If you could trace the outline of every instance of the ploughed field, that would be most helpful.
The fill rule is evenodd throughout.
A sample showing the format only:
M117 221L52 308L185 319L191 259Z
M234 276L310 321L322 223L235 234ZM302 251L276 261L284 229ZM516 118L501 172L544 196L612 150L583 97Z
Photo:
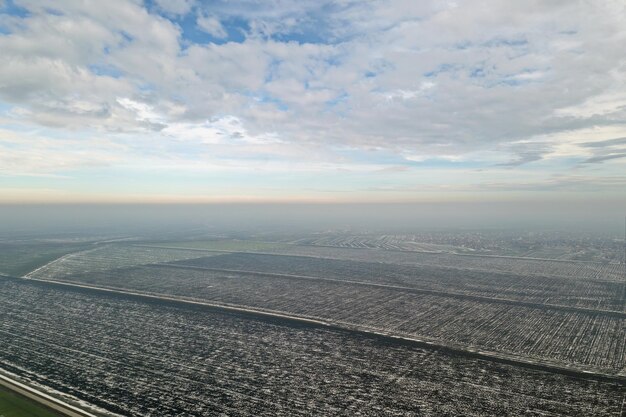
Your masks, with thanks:
M595 309L621 311L623 307L623 282L557 277L545 277L469 269L461 270L457 267L422 265L410 265L318 258L299 256L276 256L238 253L234 254L180 261L177 264L219 269L302 276L377 284L418 289L427 289L451 294L472 295L556 305L572 306Z
M620 265L469 256L446 254L426 254L364 249L349 249L284 245L273 254L172 249L113 244L63 257L30 274L33 278L58 280L183 298L281 313L293 316L318 319L345 327L431 341L456 348L491 352L507 357L609 374L624 374L626 362L626 314L624 310L624 282L620 280Z
M590 279L623 282L624 272L624 264L610 263L567 261L482 255L454 254L450 253L433 253L371 249L343 248L290 245L284 248L267 250L267 252L325 258L408 265L450 267L465 271L470 270L489 272L511 273L526 276L557 277L576 279Z
M415 236L397 235L353 236L332 235L323 237L305 238L297 239L296 243L317 246L324 246L348 248L376 248L392 250L420 251L427 252L435 252L455 250L464 250L461 247L450 245L427 243L417 240Z
M153 300L149 302L124 295L61 287L43 282L0 278L0 367L113 412L128 416L285 415L294 416L349 415L486 416L553 415L618 416L622 405L623 385L573 377L444 353L361 333L240 313L229 313L204 307ZM241 279L224 277L225 282ZM171 272L186 270L172 267Z
M511 256L568 260L596 261L619 260L623 259L621 247L614 242L590 237L572 239L572 237L558 233L542 234L524 237L518 234L502 233L493 234L483 231L473 231L457 232L432 233L391 235L369 234L359 235L340 233L318 234L307 237L296 238L293 242L301 245L322 246L348 248L376 248L392 250L430 252L450 252L472 254L483 254L499 256Z
M70 253L40 267L26 274L27 277L47 277L60 276L67 273L90 273L132 266L173 261L199 257L198 252L183 250L132 246L121 244L108 244Z

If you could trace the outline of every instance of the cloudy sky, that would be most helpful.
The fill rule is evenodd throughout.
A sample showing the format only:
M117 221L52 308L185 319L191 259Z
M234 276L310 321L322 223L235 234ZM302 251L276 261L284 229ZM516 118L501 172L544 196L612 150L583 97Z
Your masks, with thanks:
M476 200L625 199L626 189L626 3L622 0L554 1L272 0L93 0L0 0L0 202L81 201L168 201L191 202L234 201L443 201Z

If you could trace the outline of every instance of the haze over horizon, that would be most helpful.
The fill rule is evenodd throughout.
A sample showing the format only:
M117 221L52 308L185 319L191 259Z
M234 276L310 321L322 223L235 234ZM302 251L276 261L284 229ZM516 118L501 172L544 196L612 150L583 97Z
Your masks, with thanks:
M51 203L461 203L503 202L523 213L524 207L553 206L564 209L581 203L589 215L617 215L626 202L626 73L626 4L621 1L545 2L453 1L276 1L114 0L105 2L17 0L0 0L0 204Z

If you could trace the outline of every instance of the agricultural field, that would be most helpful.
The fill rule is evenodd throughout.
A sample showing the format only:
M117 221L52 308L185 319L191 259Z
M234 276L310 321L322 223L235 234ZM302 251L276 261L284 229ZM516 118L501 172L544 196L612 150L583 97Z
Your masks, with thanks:
M548 260L500 256L436 253L392 251L369 249L342 248L307 246L290 245L280 249L268 251L277 254L316 257L321 258L384 263L406 265L450 267L465 271L470 270L489 272L511 273L521 275L570 278L574 279L597 280L623 282L624 272L624 265L617 263L587 262Z
M172 249L166 249L151 247L146 247L124 244L105 244L65 255L51 262L28 273L27 277L40 278L50 278L61 279L64 275L77 274L86 274L118 268L187 259L202 256L196 251Z
M626 361L626 332L623 315L523 305L417 291L405 288L296 277L209 270L179 265L153 265L78 275L66 275L64 280L104 287L120 288L144 293L168 295L226 305L240 306L321 320L347 327L378 331L436 341L442 344L498 352L512 356L532 358L552 363L577 366L609 373L623 372Z
M363 248L407 251L430 252L452 252L463 251L466 249L457 246L442 244L427 243L417 240L416 236L406 235L385 235L346 236L344 235L335 235L298 239L295 243L302 245L322 246L352 248Z
M619 262L623 260L623 249L619 241L576 233L550 232L531 233L520 231L507 231L487 230L457 231L434 231L411 234L365 234L323 233L294 239L293 243L304 245L356 248L374 248L390 250L461 253L566 260L605 262Z
M152 246L159 246L169 248L189 249L213 251L223 251L262 252L268 250L279 250L288 245L280 242L272 242L252 240L226 239L213 239L211 240L198 240L176 241L171 241L152 243Z
M514 357L614 374L626 372L626 334L624 302L624 282L619 279L620 265L445 254L417 253L370 249L352 249L286 245L274 247L273 254L166 248L114 243L64 256L29 274L30 278L58 280L249 308L321 320L347 327L394 334L472 350L483 350Z
M82 243L54 243L28 242L18 243L0 242L0 272L8 275L21 276L66 254L88 248L88 244Z
M381 334L430 343L445 350L442 361L462 353L480 352L479 357L518 364L517 372L530 363L557 373L559 369L610 377L615 382L626 378L626 323L624 266L616 263L521 258L452 252L434 244L411 250L394 246L394 236L380 236L378 246L343 245L330 240L329 245L295 239L274 242L238 239L191 240L187 241L105 242L63 254L25 274L24 287L51 294L64 293L59 287L46 287L49 280L204 303L214 308L231 307L251 312L279 314L296 320L307 319L332 325L332 332L344 332L352 338L379 339ZM144 408L121 408L104 386L98 389L104 394L91 396L81 390L53 384L49 386L124 415L146 414ZM97 299L141 305L147 303L114 293L102 293ZM392 406L383 401L381 414L406 414L407 408L400 400ZM211 401L212 407L241 407L241 400L234 406L226 399L231 394L218 393ZM200 349L194 340L198 337L192 330L185 334L176 333L175 339L181 343L190 343ZM305 333L321 330L316 326L281 322L280 326L297 327ZM151 299L149 308L171 308L172 301ZM169 323L167 329L155 328L149 331L168 339L175 324ZM188 303L184 309L193 309L199 320L209 311ZM270 415L274 409L255 399L255 407ZM124 374L130 378L150 379L138 371L126 370ZM107 308L96 303L91 310L96 317ZM73 311L72 302L63 301L64 314ZM258 392L249 384L245 395L258 397ZM366 400L351 392L350 400L359 398L357 410ZM172 370L164 370L153 380L162 380ZM337 415L337 408L322 408L326 414ZM190 404L172 407L172 416ZM94 350L84 360L100 360ZM75 325L70 319L58 318L70 328ZM80 297L69 286L67 297ZM154 408L160 393L147 403ZM559 412L543 410L535 415L548 415ZM115 383L124 387L133 385L116 379ZM204 323L207 332L221 332ZM191 392L201 397L202 389L196 387ZM149 340L153 346L171 342ZM256 323L279 320L266 317ZM188 363L189 372L196 368L193 361ZM320 404L308 408L311 415ZM483 415L470 409L467 415ZM201 355L189 348L188 355ZM465 361L483 362L465 357ZM90 325L98 329L95 319ZM120 309L119 316L128 314Z
M546 277L497 272L486 272L469 269L460 271L458 268L426 265L422 266L306 257L235 253L226 255L197 258L174 262L178 264L228 271L243 271L282 275L289 275L364 283L385 284L395 286L444 292L452 295L457 294L478 296L554 305L571 306L603 310L622 311L624 304L623 283L600 280L589 280L558 277Z
M578 378L444 353L349 331L208 309L199 306L143 301L130 297L85 290L62 289L43 282L0 278L0 344L0 366L19 375L112 412L128 416L195 416L218 415L268 416L382 415L453 416L543 416L550 415L619 416L625 390L621 384Z

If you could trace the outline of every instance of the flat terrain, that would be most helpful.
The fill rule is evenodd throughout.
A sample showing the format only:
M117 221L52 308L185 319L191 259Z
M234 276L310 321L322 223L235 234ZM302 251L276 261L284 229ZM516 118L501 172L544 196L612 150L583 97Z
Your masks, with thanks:
M626 288L623 265L605 262L581 262L563 254L557 259L492 256L451 245L410 241L389 235L365 239L350 237L269 241L234 239L144 242L103 241L71 247L32 246L37 262L26 272L27 246L20 247L25 256L5 257L5 270L20 271L23 278L0 278L0 344L0 367L109 411L130 416L278 415L555 416L621 416L626 376ZM575 243L566 243L554 250L554 255L567 250L585 251ZM550 256L550 246L535 250Z
M359 234L331 233L313 234L307 237L296 237L292 242L304 245L349 248L375 248L393 250L432 252L448 252L474 254L583 261L619 261L623 259L622 248L619 242L586 235L582 236L563 232L547 231L536 233L526 233L522 231L470 230L440 231L442 230L412 234Z
M465 349L486 351L509 357L607 374L624 374L626 363L626 313L624 309L624 285L620 275L620 265L458 255L443 253L412 253L375 249L332 248L289 245L273 249L274 253L224 252L113 244L63 257L27 275L32 278L58 280L231 305L326 321L341 326L433 341L442 345Z
M20 276L52 261L63 255L83 249L86 245L78 243L55 244L51 243L12 243L0 242L0 273L11 275Z
M203 416L224 413L230 415L421 415L425 416L456 415L479 416L558 415L617 416L622 405L623 385L581 379L447 354L344 331L190 307L179 307L157 302L148 303L120 297L57 289L44 283L0 279L0 309L4 318L0 325L0 365L6 369L114 412L130 416Z
M288 245L278 242L272 242L248 240L226 239L221 239L219 240L183 241L175 241L163 243L170 248L193 249L222 251L252 251L279 250ZM154 244L158 246L160 244Z

